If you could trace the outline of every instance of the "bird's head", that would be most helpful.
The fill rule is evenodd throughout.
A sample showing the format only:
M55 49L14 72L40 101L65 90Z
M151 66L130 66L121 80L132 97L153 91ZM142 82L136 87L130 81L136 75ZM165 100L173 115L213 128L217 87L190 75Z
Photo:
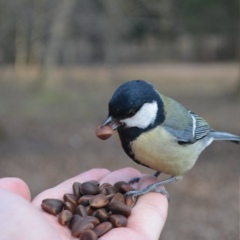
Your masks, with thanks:
M159 113L160 107L163 114L162 101L159 94L150 83L142 80L132 80L134 81L129 81L121 85L115 92L109 102L109 112L108 117L102 126L110 125L114 130L120 128L127 128L136 127L141 129L145 129L153 125L155 122Z

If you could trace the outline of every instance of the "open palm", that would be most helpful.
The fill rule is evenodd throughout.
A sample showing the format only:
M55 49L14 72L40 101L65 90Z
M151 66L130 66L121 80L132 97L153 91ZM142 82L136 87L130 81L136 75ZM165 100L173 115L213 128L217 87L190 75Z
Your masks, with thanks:
M139 183L134 185L138 190L156 181L155 177L144 175L132 168L126 168L111 172L105 169L93 169L67 180L53 188L44 191L37 196L31 201L30 196L29 189L25 183L21 180L16 178L4 178L0 179L0 217L3 221L0 222L1 240L5 239L32 240L44 239L59 240L66 240L75 239L68 228L59 224L56 217L44 212L41 207L42 200L46 198L53 198L62 199L64 193L72 193L72 184L75 182L84 182L90 180L96 180L101 183L108 182L112 184L121 180L127 181L134 177L142 176ZM127 227L123 228L114 228L100 238L102 240L134 239L145 240L145 239L154 240L158 239L165 222L167 214L167 200L165 196L157 193L150 193L140 197L132 210L132 213L128 219Z

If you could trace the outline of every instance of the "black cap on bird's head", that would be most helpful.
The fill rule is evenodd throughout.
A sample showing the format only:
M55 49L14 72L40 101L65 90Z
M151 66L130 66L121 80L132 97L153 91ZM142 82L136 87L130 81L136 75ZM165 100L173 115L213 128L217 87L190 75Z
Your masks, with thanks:
M146 106L146 110L144 113L145 116L150 111L154 111L155 116L157 114L158 106L158 102L161 101L159 95L152 85L146 81L140 80L133 80L125 83L120 86L115 92L109 102L109 115L107 120L103 124L103 126L107 125L111 125L115 129L121 126L134 127L133 123L128 123L127 120L131 118L142 109L144 105L149 104L149 106ZM147 121L141 118L142 119L135 119L141 121Z
M109 103L109 115L115 118L122 119L129 117L133 115L140 109L143 104L148 102L152 102L156 96L153 96L156 94L154 89L152 85L142 80L135 80L124 83L115 91Z

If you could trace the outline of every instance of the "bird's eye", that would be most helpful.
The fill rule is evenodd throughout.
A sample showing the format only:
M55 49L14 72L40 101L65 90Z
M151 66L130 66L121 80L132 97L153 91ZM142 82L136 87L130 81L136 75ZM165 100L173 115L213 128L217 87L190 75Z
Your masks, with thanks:
M125 116L127 118L129 118L135 115L136 111L135 109L131 109Z

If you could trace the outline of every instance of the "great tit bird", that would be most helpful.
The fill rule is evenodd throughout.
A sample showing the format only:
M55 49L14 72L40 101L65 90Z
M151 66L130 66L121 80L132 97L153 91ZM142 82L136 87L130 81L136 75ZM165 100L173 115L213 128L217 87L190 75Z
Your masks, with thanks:
M193 167L201 152L214 140L224 140L240 143L240 136L213 130L205 120L199 116L172 99L159 93L150 83L142 80L133 80L122 84L115 92L109 102L109 113L108 117L102 126L110 125L113 130L117 130L122 147L127 155L136 162L152 169L157 170L155 176L157 176L162 172L172 176L168 179L152 184L143 189L129 192L134 197L153 191L160 192L168 195L166 191L158 186L181 179L183 175Z

